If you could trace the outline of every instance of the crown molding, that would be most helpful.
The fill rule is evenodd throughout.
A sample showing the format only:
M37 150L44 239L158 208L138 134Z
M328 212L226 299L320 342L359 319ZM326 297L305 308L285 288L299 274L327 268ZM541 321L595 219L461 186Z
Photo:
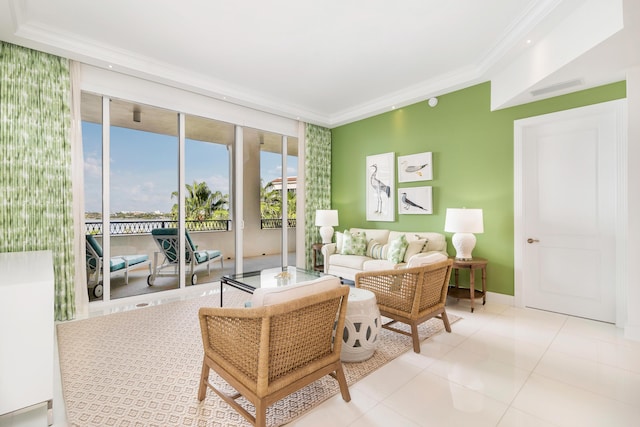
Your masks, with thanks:
M246 89L218 79L164 62L135 54L130 51L116 48L51 27L28 19L28 4L17 0L8 0L14 31L9 37L5 37L5 30L0 32L3 38L15 43L82 62L87 64L193 92L219 100L309 123L332 128L390 111L392 107L399 108L491 79L489 74L499 61L508 60L507 56L521 43L523 38L553 12L564 0L541 0L532 2L529 8L505 32L498 42L475 64L419 83L410 87L387 94L338 112L325 112L315 111L301 105L296 105Z

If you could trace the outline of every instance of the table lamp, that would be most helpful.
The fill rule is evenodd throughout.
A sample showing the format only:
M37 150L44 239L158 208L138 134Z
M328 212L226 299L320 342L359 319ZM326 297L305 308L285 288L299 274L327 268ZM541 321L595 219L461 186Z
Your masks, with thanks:
M446 214L444 231L456 233L452 237L452 243L456 251L455 259L459 260L466 261L472 260L472 252L476 243L476 236L472 233L483 233L483 213L482 209L447 208Z
M320 235L322 239L322 243L325 244L331 243L334 231L333 227L338 225L338 210L316 210L316 216L315 225L320 227Z

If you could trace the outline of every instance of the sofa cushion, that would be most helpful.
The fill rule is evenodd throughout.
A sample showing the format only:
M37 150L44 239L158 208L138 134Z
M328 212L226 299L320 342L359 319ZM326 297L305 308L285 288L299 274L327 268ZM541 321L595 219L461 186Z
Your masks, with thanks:
M398 265L390 261L385 259L376 259L372 260L364 261L362 271L377 271L393 269Z
M363 232L352 233L346 230L343 234L343 240L342 249L340 253L344 255L359 255L363 256L366 255L367 247L367 238L365 233Z
M388 243L390 231L387 229L370 229L356 228L352 228L349 230L353 233L362 233L366 234L367 238L375 240L382 243Z
M252 296L250 304L251 307L269 306L282 303L314 294L341 287L340 279L338 277L327 275L314 280L302 282L297 284L277 287L273 288L259 288L255 290Z
M397 264L403 261L406 250L408 246L407 240L404 233L397 238L389 242L389 245L387 259L393 263Z
M362 270L363 263L372 259L366 256L352 255L333 254L331 257L331 266L337 266L344 267L358 270Z

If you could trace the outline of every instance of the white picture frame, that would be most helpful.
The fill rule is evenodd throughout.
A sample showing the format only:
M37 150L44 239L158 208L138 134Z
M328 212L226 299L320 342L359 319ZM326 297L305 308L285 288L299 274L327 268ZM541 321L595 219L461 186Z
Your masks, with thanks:
M405 214L433 214L432 197L432 186L425 186L421 187L398 188L398 212L400 215Z
M366 221L395 221L395 152L366 156Z
M398 156L398 182L400 183L433 180L433 175L432 152L424 152L416 154L403 156Z

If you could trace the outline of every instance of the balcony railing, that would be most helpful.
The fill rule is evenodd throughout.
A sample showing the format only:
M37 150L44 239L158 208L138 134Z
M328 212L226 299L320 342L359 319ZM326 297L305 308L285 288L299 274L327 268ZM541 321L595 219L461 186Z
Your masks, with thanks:
M265 218L261 219L261 229L278 229L282 228L282 219L278 218L279 219L263 219ZM296 226L296 219L289 219L287 220L288 226L288 228L295 228Z
M110 235L150 234L152 229L163 228L178 228L178 221L172 220L129 220L127 221L110 221ZM227 231L231 230L231 220L224 220L220 220L186 221L186 227L188 231ZM103 226L102 221L85 221L86 234L103 235ZM261 229L280 229L282 226L282 219L261 219ZM296 219L288 219L287 223L289 228L296 228Z
M152 229L163 228L178 228L178 221L170 220L145 220L135 221L129 220L127 221L110 221L110 235L117 235L140 234L150 234ZM203 221L186 221L186 227L188 231L229 231L231 228L231 220L205 220ZM103 225L101 221L85 221L86 234L103 235Z

